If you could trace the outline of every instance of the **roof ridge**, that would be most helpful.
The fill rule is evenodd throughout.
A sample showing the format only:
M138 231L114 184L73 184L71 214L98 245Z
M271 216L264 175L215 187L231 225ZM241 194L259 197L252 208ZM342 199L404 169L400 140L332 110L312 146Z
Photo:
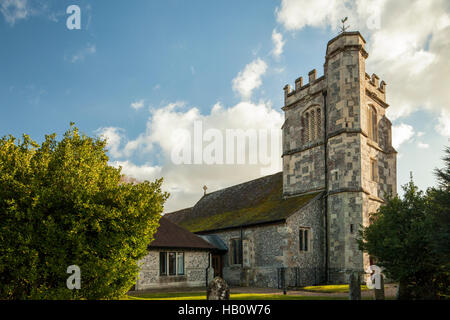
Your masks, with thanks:
M273 176L282 173L282 171L280 171L278 172L273 174L267 175L257 178L240 183L227 187L208 193L200 198L200 199L196 204L205 197L221 191L222 191L246 184L257 181L258 180ZM192 208L196 206L194 204L194 206Z

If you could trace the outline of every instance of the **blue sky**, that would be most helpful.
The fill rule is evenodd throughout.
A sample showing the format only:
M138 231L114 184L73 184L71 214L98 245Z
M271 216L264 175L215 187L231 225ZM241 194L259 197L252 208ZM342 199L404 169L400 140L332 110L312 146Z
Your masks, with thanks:
M48 12L17 21L12 27L2 20L0 34L3 44L0 53L2 73L0 79L2 105L6 114L1 123L1 133L12 133L16 135L26 132L37 138L50 131L63 132L71 120L87 132L92 132L100 126L112 125L126 128L130 136L137 135L147 120L139 113L131 113L128 107L133 99L146 99L147 104L156 107L169 101L188 100L206 113L218 99L226 104L236 103L238 99L231 89L230 82L243 67L254 58L254 51L267 56L272 46L270 35L276 24L274 17L274 3L270 1L229 1L215 4L213 8L205 1L135 1L131 3L118 1L113 4L103 1L50 1ZM283 58L282 62L290 60L289 66L294 70L285 75L267 78L261 97L270 98L282 106L282 88L288 80L295 79L298 73L307 73L312 67L322 65L324 44L330 36L330 32L314 30L301 35L289 44L291 54ZM65 8L71 4L79 4L82 11L82 30L67 30ZM52 12L58 13L59 21L54 23L48 16ZM304 50L313 43L320 55L314 54L312 50ZM85 56L82 60L70 61L77 55ZM89 53L87 48L95 47L95 53ZM15 122L11 118L21 119Z
M367 6L368 1L348 2L345 8L333 1L328 4L318 0L316 10L303 1L143 1L62 1L0 0L0 136L11 134L18 136L26 132L39 142L49 133L63 134L72 120L84 132L90 135L108 132L118 139L111 160L129 167L128 173L139 178L167 176L169 189L174 195L168 207L174 209L193 204L201 195L203 184L207 184L212 190L259 177L258 170L231 168L231 172L217 167L193 169L187 166L174 170L168 163L165 127L156 132L155 119L188 119L190 114L214 124L213 106L219 104L224 115L239 114L257 107L266 110L255 122L279 128L284 85L316 68L320 77L323 73L323 64L327 41L338 33L336 22L344 15L349 15L350 28L360 30L366 39L369 53L374 52L373 62L369 56L366 72L375 72L388 83L388 101L391 105L393 123L399 138L398 185L406 183L411 170L421 188L434 185L431 169L442 164L440 158L450 136L450 115L448 102L449 72L434 86L433 77L448 70L448 40L437 42L432 39L449 39L449 8L445 1L437 1L424 8L422 3L380 1L381 26L372 30L364 22L374 9ZM259 60L258 69L250 86L250 96L244 97L240 87L232 82L240 73L245 76L246 67ZM67 30L65 9L74 3L81 8L81 30ZM411 24L408 17L418 12L425 19L433 18L440 23L405 30L404 25ZM410 33L416 38L396 47L379 45L389 43L389 36L397 38ZM281 52L275 53L274 32L282 38ZM418 67L414 72L408 64L392 63L384 58L385 54L396 61L406 61ZM124 149L131 140L139 145L132 153ZM393 21L396 10L405 16Z

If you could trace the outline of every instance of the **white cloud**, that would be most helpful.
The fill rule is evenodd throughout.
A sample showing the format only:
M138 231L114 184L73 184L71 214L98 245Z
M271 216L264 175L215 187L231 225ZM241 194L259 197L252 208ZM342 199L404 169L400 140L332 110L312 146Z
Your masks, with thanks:
M330 25L334 28L336 28L340 19L349 13L349 11L346 7L350 1L334 0L317 0L313 1L305 0L281 0L281 7L275 10L277 21L284 26L285 29L292 31L298 30L306 26L323 27Z
M424 143L420 142L419 141L417 145L418 147L418 148L422 149L426 149L429 148L429 144Z
M141 109L144 105L144 99L143 99L136 101L132 103L131 103L130 107L136 110L137 110Z
M380 1L362 0L320 0L316 1L298 0L282 0L280 7L276 9L276 19L286 30L295 31L308 26L325 28L329 27L337 31L342 17L348 16L349 30L359 30L366 39L369 56L366 67L368 73L376 72L387 84L387 98L390 105L388 116L393 120L407 116L416 111L425 109L432 112L439 117L438 131L445 136L448 132L448 117L441 114L450 114L450 91L448 87L450 80L450 14L450 5L448 0L423 1L419 0L384 0Z
M250 100L253 90L261 86L262 82L261 78L265 73L267 69L267 65L264 61L259 58L246 65L243 71L240 71L236 77L232 81L233 90L239 93L244 100Z
M438 119L438 124L436 125L436 129L442 136L446 136L449 137L450 135L450 112L446 110L443 110L440 115Z
M120 146L123 139L123 129L118 128L114 127L104 127L97 130L96 129L96 134L101 137L107 140L107 147L110 153L113 157L118 158L122 156L122 151L120 151Z
M111 161L110 165L117 168L122 166L122 170L121 172L127 176L143 181L144 180L153 181L161 177L161 167L157 166L152 166L147 164L139 166L134 164L129 161Z
M371 34L369 52L368 67L379 75L388 83L389 114L392 119L406 116L420 109L430 110L436 114L440 114L442 110L450 111L450 94L448 88L450 81L450 66L448 62L450 58L450 19L448 2L438 1L406 1L390 2L382 16L382 28Z
M7 23L12 26L17 22L15 21L22 19L26 19L30 15L30 11L27 0L2 0L0 3L0 11L4 17Z
M84 60L86 56L96 53L96 46L88 43L85 48L82 49L75 54L70 58L70 62L73 63L79 62Z
M272 40L274 47L272 51L273 56L276 58L278 58L283 52L283 47L285 43L284 39L283 41L283 36L280 32L279 34L275 28L272 33Z
M135 140L130 141L121 149L116 148L122 139L120 128L103 128L98 131L110 137L109 147L113 156L125 156L130 157L137 154L142 158L151 157L150 151L157 145L163 165L158 167L150 165L150 158L146 165L137 165L130 161L114 161L110 163L115 166L122 165L124 173L140 180L164 177L163 189L171 193L165 209L168 212L192 205L199 200L203 193L202 187L206 184L210 192L232 185L259 177L261 173L261 168L266 166L258 164L254 165L249 164L237 165L210 165L204 164L194 165L175 165L170 158L173 148L180 141L174 141L172 133L181 128L193 134L194 122L201 121L203 126L203 133L208 129L213 128L223 132L227 129L272 129L280 131L284 116L271 108L270 102L253 103L243 101L227 109L218 102L213 106L209 114L203 115L196 106L187 108L184 102L175 102L153 111L148 120L146 130ZM276 150L278 164L273 168L273 172L281 171L281 155L280 150ZM250 156L251 150L247 150L247 160ZM204 143L204 147L208 144Z
M414 134L414 130L412 126L402 123L401 124L392 126L392 144L395 149L399 148L401 144L402 144L409 141L413 138Z

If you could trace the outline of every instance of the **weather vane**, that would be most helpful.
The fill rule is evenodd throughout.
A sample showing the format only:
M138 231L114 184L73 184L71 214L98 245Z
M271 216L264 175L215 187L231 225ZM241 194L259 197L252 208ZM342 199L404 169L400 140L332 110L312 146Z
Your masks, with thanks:
M348 17L343 18L345 19L341 19L342 24L341 31L343 33L351 26L345 26L345 22L347 21Z

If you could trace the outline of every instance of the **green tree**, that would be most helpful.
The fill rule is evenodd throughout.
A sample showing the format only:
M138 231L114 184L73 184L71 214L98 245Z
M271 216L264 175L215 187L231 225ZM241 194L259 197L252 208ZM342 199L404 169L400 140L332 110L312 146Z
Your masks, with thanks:
M138 271L137 261L144 256L156 230L167 194L161 191L162 179L138 184L124 182L120 170L107 165L106 141L79 134L78 129L72 125L61 141L56 141L56 134L47 135L41 146L25 135L21 141L10 135L0 139L0 299L109 299L122 297L135 282ZM81 270L81 290L69 290L66 286L66 281L69 276L66 272L69 265L78 265Z
M438 181L438 188L429 188L428 193L430 198L430 202L428 218L428 229L432 231L428 235L428 240L431 244L430 249L431 253L438 259L438 263L440 267L439 278L436 283L440 292L450 298L450 147L446 147L443 159L446 166L442 169L435 169L435 174Z
M400 283L399 299L435 299L449 294L450 232L450 149L446 148L447 155L444 159L446 163L446 168L435 170L439 184L439 188L429 188L425 194L419 190L412 180L404 186L404 196L402 200L397 196L389 198L370 218L370 225L362 229L358 242L360 249L365 251L375 260L377 265L383 268L386 275L391 279Z

